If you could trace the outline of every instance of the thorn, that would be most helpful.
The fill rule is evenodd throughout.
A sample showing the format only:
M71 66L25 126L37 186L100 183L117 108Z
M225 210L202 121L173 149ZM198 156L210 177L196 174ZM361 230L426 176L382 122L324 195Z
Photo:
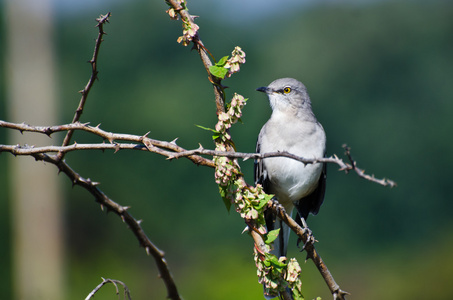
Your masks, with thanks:
M97 128L99 129L99 128L101 124L100 122L97 126L94 127Z
M150 133L150 131L147 132L147 133L142 136L142 138L147 138L147 137Z
M201 151L204 150L203 145L202 147L201 143L199 143L199 148L197 150Z
M136 221L138 225L139 225L144 221L140 219L141 220L138 220Z
M121 149L119 144L117 142L115 145L115 149L114 153L116 153Z
M146 245L145 250L148 256L150 255L149 247L147 246Z
M47 127L44 131L45 134L49 137L51 137L52 132L53 133L49 127Z
M176 145L176 142L179 138L178 137L176 138L169 143Z
M104 211L104 205L102 204L100 204L101 211Z
M242 234L246 233L247 231L247 233L251 231L250 230L248 226L247 225L241 233Z

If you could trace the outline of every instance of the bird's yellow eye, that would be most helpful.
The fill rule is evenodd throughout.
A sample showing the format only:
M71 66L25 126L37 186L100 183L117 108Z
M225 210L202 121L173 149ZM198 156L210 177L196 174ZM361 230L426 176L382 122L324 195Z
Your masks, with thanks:
M283 90L284 93L287 94L291 92L291 88L289 87L285 87Z

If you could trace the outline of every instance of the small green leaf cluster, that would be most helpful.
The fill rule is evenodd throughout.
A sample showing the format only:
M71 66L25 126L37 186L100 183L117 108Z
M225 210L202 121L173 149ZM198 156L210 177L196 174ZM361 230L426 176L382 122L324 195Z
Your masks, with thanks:
M219 61L215 63L215 65L209 67L209 70L213 76L223 79L224 79L226 75L228 72L228 70L225 66L228 59L228 56L223 56Z
M226 77L231 77L231 75L240 71L240 65L246 62L245 58L246 54L240 47L236 46L231 54L231 59L227 56L222 57L217 63L209 68L210 73L218 78L223 79Z
M287 288L291 289L293 296L295 300L303 300L304 298L301 292L302 283L299 277L301 270L300 266L295 258L291 258L287 264L286 257L277 258L275 255L267 253L259 253L255 247L255 255L254 257L257 269L257 274L260 282L265 288L265 294L271 296L278 296L279 292L283 291Z
M228 210L233 203L236 211L246 220L255 220L259 227L260 232L265 233L264 220L263 212L267 203L271 200L272 196L264 193L260 185L255 187L247 185L242 176L239 166L235 161L227 157L217 156L213 158L216 165L215 176L216 182L219 186L220 193ZM227 145L233 144L229 130L233 124L239 121L242 114L242 109L246 103L246 99L242 95L235 94L230 102L227 106L227 112L221 112L218 116L218 122L215 127L214 136L216 143L216 150L221 151L227 151Z
M240 177L240 171L239 167L235 161L223 156L215 156L214 161L216 165L215 176L216 183L219 185L220 193L228 210L235 201L235 196L237 193L241 193L242 189L247 186L244 181ZM235 94L232 99L226 112L219 113L218 117L218 121L215 127L213 138L215 139L217 151L227 151L227 147L233 144L229 130L233 124L239 120L242 113L242 109L245 104L247 99L238 94Z

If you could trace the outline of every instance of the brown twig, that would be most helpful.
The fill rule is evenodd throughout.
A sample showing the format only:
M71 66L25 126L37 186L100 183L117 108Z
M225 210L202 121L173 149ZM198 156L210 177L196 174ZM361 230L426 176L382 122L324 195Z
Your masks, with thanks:
M213 85L214 93L216 102L217 114L225 111L224 88L221 84L221 79L214 76L209 72L209 67L213 65L209 57L210 52L206 48L200 38L198 31L192 39L194 49L196 49L207 72L209 80ZM183 22L187 22L191 24L191 26L195 25L194 18L192 15L190 15L187 9L184 9L177 0L165 0L180 16Z
M393 187L397 184L388 178L379 179L372 175L368 175L361 169L357 167L357 163L352 159L350 148L345 145L342 146L346 149L346 155L351 163L346 163L335 155L329 157L308 159L286 152L256 153L246 153L227 151L220 151L205 149L201 146L197 149L187 150L177 145L176 141L168 142L148 138L146 134L142 136L129 134L121 134L104 131L97 126L93 127L86 124L77 123L52 126L33 126L22 123L20 124L7 122L0 120L0 127L8 128L18 130L22 132L26 131L44 134L51 136L54 132L80 130L92 133L108 140L110 144L103 143L99 144L75 144L64 146L49 146L39 147L11 145L0 145L0 152L10 152L15 155L29 155L37 153L43 153L54 152L65 153L77 150L97 150L112 149L116 151L123 149L146 150L165 156L170 160L185 157L197 164L212 167L216 167L213 161L200 156L200 155L219 156L224 156L235 159L263 159L273 157L287 157L301 162L305 164L324 163L332 163L338 165L341 171L348 172L353 171L360 177L366 180L385 186ZM137 144L118 143L114 141L123 141L136 142ZM145 145L146 149L142 146Z
M0 152L10 152L15 155L28 155L38 153L43 153L54 152L65 153L77 150L97 150L112 149L116 151L123 149L146 150L168 157L178 152L185 152L187 150L177 145L176 140L169 142L152 139L147 137L147 134L141 136L129 134L121 134L109 132L100 129L99 125L94 127L88 125L88 123L83 124L78 122L69 124L50 126L33 126L23 123L13 123L0 120L0 127L8 128L18 130L21 132L32 132L44 134L50 136L54 133L64 131L73 130L71 131L80 130L92 133L110 142L110 144L105 143L97 144L80 144L74 143L73 145L61 146L49 146L41 147L10 145L0 145ZM215 167L213 161L197 155L188 155L186 157L196 164L212 167ZM136 144L116 143L115 141L125 141L138 143Z
M327 284L334 298L334 299L343 300L348 293L340 289L339 285L335 281L333 277L322 259L319 255L314 246L313 241L314 240L308 232L310 232L308 228L303 228L293 219L286 212L283 206L276 200L272 199L268 204L268 208L272 210L274 214L287 224L296 235L303 241L304 245L304 249L307 253L307 258L312 260Z
M357 162L353 160L350 154L350 148L344 145L342 146L347 148L346 154L350 163L346 163L335 154L331 157L317 158L304 158L285 151L278 152L258 153L223 152L205 149L200 146L198 149L191 150L175 153L167 159L175 159L190 155L206 155L225 156L230 158L253 159L263 159L273 157L287 157L301 162L305 164L324 163L330 163L337 164L340 168L339 170L347 173L352 170L360 177L367 180L384 186L394 187L398 184L392 180L385 178L379 179L372 175L366 174L364 170L357 167Z
M123 286L124 292L124 298L126 298L130 300L132 299L130 295L130 291L126 284L121 281L112 279L106 279L102 278L102 282L92 290L89 294L85 299L85 300L89 300L93 298L96 293L105 285L108 283L112 283L115 287L116 293L118 296L119 294L118 284L122 286Z
M72 123L75 123L79 121L82 114L83 110L85 104L89 93L97 77L98 72L97 67L97 60L101 44L103 40L102 37L106 34L103 29L103 25L109 22L110 12L105 15L100 15L100 17L96 19L97 23L96 27L98 27L99 32L96 40L92 58L89 62L91 65L92 70L90 78L87 83L83 90L80 91L81 95L82 95L78 106L74 115ZM66 146L70 143L74 130L69 130L66 135L63 141L62 146ZM57 158L61 160L64 156L64 152L57 153Z
M159 271L160 276L166 285L169 299L177 300L181 299L168 267L167 263L164 257L164 252L157 248L147 236L140 225L140 221L136 220L128 211L129 207L122 206L112 200L96 186L100 183L94 182L90 179L86 179L81 176L62 160L59 159L55 156L51 156L41 153L31 154L36 160L47 162L56 165L58 169L69 177L73 185L77 185L82 187L91 193L95 197L96 201L100 204L102 209L106 209L115 213L128 225L128 227L134 234L138 240L141 246L145 248L147 254L153 256Z

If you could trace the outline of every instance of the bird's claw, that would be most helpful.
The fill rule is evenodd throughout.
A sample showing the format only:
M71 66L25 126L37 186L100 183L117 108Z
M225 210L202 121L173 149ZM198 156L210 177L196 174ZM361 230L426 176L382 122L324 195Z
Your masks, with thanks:
M306 235L306 240L301 249L300 252L303 252L306 248L309 245L313 245L313 244L318 241L314 238L312 231L307 227L303 228L303 235ZM302 240L299 236L297 243L297 247L299 247L300 243Z

